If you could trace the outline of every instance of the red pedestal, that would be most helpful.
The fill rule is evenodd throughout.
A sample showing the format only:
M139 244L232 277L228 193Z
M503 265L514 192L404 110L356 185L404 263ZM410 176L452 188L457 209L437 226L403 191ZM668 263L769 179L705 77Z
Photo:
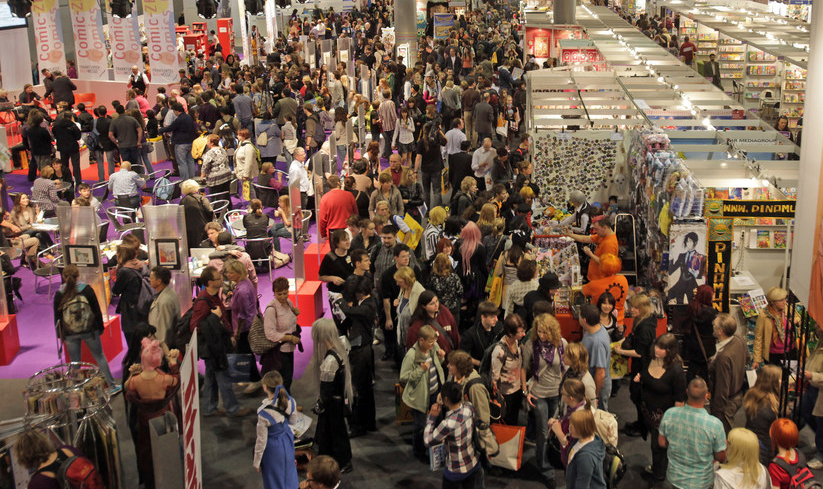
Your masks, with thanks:
M322 259L329 251L328 244L309 243L304 252L304 257L305 279L308 281L315 281L319 280L319 266Z
M101 334L101 341L105 357L109 361L115 358L123 349L122 342L123 342L120 323L120 317L117 315L110 315L108 321L104 325L104 330ZM89 363L96 364L86 344L83 341L81 348L81 361ZM69 361L68 353L67 349L64 349L65 362Z
M17 327L16 315L8 315L7 321L0 323L0 365L9 365L19 351L20 347L18 332Z
M314 280L305 280L296 294L290 292L290 298L296 305L300 312L298 319L298 324L302 327L310 327L314 321L323 315L322 290L322 282Z

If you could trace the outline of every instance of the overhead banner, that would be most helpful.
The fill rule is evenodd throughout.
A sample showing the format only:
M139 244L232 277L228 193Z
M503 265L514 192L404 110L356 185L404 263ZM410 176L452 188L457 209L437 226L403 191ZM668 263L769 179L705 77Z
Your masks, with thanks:
M175 30L175 21L173 11L173 3L169 0L143 0L145 32L148 40L149 60L151 71L151 82L160 84L173 83L179 80L178 71L178 54Z
M124 81L131 75L131 66L137 66L143 72L142 49L140 41L137 8L134 2L131 18L122 18L114 16L109 13L109 34L115 81Z
M276 13L276 7L275 0L266 0L264 7L264 11L266 27L266 53L271 53L274 49L274 44L277 37L277 27L275 19Z
M792 200L776 201L752 200L724 200L722 204L723 205L722 214L725 217L768 218L793 218L795 214L796 201Z
M455 19L453 14L449 13L433 13L434 39L445 39L449 37L450 28L451 29L455 27Z
M103 33L101 11L97 0L70 0L69 4L71 12L72 26L75 48L78 79L101 80L108 80L108 71L107 50Z
M184 453L185 489L202 489L201 445L200 420L197 337L197 331L194 331L180 368L183 424L183 445Z
M730 280L732 264L733 218L708 218L708 276L714 292L713 305L714 309L721 312L728 312L730 303Z
M36 47L38 71L45 69L66 73L66 64L65 47L63 42L62 31L57 0L32 0L32 22Z
M242 65L251 65L251 58L248 27L249 21L247 17L247 12L245 6L245 0L238 0L238 13L239 17L241 34L243 54L241 62Z

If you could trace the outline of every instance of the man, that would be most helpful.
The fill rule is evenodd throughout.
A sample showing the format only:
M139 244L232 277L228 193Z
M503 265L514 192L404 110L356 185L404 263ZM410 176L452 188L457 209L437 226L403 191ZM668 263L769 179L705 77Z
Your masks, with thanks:
M460 342L460 350L466 351L471 357L472 365L479 366L487 348L499 340L503 333L503 324L498 320L499 312L498 308L492 301L482 301L478 307L478 315L481 320L463 333Z
M280 99L276 103L274 107L273 117L275 117L278 125L282 127L285 123L288 116L296 116L298 108L298 105L294 98L292 98L290 89L287 87L282 90Z
M611 395L612 385L610 374L611 359L610 338L608 332L600 323L600 311L594 304L584 304L581 308L579 321L584 333L582 342L589 354L589 370L594 380L598 397L598 408L608 411L608 401Z
M167 334L174 331L177 322L180 318L180 305L179 298L175 291L170 287L171 275L171 271L167 268L161 266L157 266L152 269L149 280L152 287L157 294L151 305L148 318L148 323L156 329L155 338L159 341L166 351L168 350L168 342L172 340Z
M347 226L346 222L349 217L358 214L358 210L354 196L351 193L340 188L340 178L336 175L331 175L328 179L328 183L331 189L323 195L320 201L318 223L320 236L324 238L330 237L332 232L339 229L346 229Z
M371 282L371 287L374 291L374 280L370 272L371 266L371 260L367 251L361 248L355 249L350 252L350 257L354 267L354 270L350 276L346 278L345 290L349 290L349 284L354 281L354 277L361 276L366 276Z
M594 252L588 247L584 247L584 253L588 256L589 260L587 275L588 280L591 281L603 278L603 274L600 270L600 256L609 253L617 256L619 251L616 235L609 220L604 218L604 216L600 216L594 219L593 229L596 234L589 236L580 235L572 233L566 234L579 243L589 244L594 242L597 246Z
M508 150L504 147L499 147L496 151L496 157L492 164L491 177L494 184L504 184L509 190L516 176L513 168L509 161L509 155Z
M446 453L446 457L443 480L443 487L483 487L484 474L478 454L475 450L472 442L474 429L473 410L470 404L464 404L462 388L459 384L451 381L443 384L438 401L431 406L427 419L423 437L425 444L429 446L442 442ZM445 419L436 426L436 422L444 405L447 411ZM459 483L450 482L453 478L458 478Z
M722 421L726 435L733 427L735 415L742 404L743 394L743 385L746 378L746 367L748 363L748 349L744 340L736 334L738 327L736 319L728 313L720 313L713 322L713 334L717 341L716 346L716 353L709 366L710 391L711 395L710 413Z
M160 133L172 132L171 142L174 146L174 150L182 180L194 178L198 175L196 165L191 153L192 149L192 143L197 136L195 123L191 116L185 112L184 107L178 103L172 103L172 109L175 115L174 121L169 125L160 129Z
M659 446L666 448L669 462L667 474L667 481L678 489L710 489L714 484L714 460L723 463L726 459L726 438L721 421L707 412L705 406L708 390L704 379L696 378L689 383L687 390L687 402L685 406L669 408L664 414L659 429Z
M447 157L447 161L450 165L451 160L451 156L460 152L461 143L467 140L467 138L463 131L463 122L461 118L455 118L452 122L452 128L445 134L446 142L445 149Z
M696 50L696 46L691 42L689 36L685 36L684 41L681 45L679 51L679 56L683 59L685 64L689 66L693 64L694 55Z
M395 356L397 342L397 313L393 302L398 296L401 290L394 278L395 273L402 267L407 266L412 268L418 281L422 280L422 274L416 263L412 261L413 254L408 246L393 239L383 239L387 231L397 231L396 227L388 224L381 233L381 238L384 248L388 249L387 242L395 242L390 251L394 263L386 268L379 277L380 281L375 290L379 290L379 295L382 300L380 305L384 316L384 337L386 344L386 353L382 359L386 360Z
M533 309L536 303L543 301L553 304L553 300L555 295L562 285L555 273L551 272L547 272L539 278L538 289L527 293L523 300L523 305L527 312L526 320L527 324L532 324L534 317Z
M489 136L482 139L482 146L473 152L471 169L472 167L479 191L487 190L486 179L489 175L496 156L496 152L492 145L492 140Z
M471 142L467 139L460 143L460 151L452 155L449 162L449 177L452 190L455 193L460 190L463 179L468 176L473 176L472 167L472 163L473 157L468 152Z
M306 209L308 198L308 194L312 186L311 181L309 177L307 168L305 163L307 154L304 148L296 147L294 154L294 158L289 167L289 182L300 182L301 208Z
M341 72L338 70L334 72L334 80L331 92L332 100L332 107L337 108L344 107L346 102L345 97L345 92L343 84L341 80Z
M327 455L320 455L311 459L306 468L306 479L300 483L299 489L346 489L347 485L341 482L340 477L341 472L338 464L335 459Z
M241 86L235 83L230 87L235 95L232 100L232 104L235 110L235 115L244 129L248 129L251 134L255 134L254 129L254 104L251 98L245 94Z
M54 106L56 107L59 102L66 102L68 105L68 110L72 108L75 102L75 99L73 91L77 89L72 80L60 72L54 72L54 79L46 91L43 97L48 97L51 93Z
M519 146L511 152L510 157L510 163L513 169L520 169L523 165L520 164L523 162L528 162L529 158L529 145L530 145L528 136L520 140Z
M396 186L399 186L402 177L403 169L401 165L401 156L396 153L392 153L389 157L389 168L392 179L392 183Z
M93 124L93 130L96 130L98 134L98 146L95 152L95 158L97 163L98 173L98 182L106 181L106 166L103 161L108 161L108 176L114 175L115 163L119 160L117 148L115 144L108 136L112 120L107 114L107 108L102 105L92 110L97 117Z
M207 417L227 415L231 417L243 417L253 412L250 408L240 408L232 388L232 383L228 373L228 363L227 354L232 348L231 338L232 330L222 301L218 295L223 285L223 276L214 266L206 266L201 274L200 281L206 286L198 295L192 307L190 330L198 330L198 349L201 358L205 359L206 369L203 390L202 414ZM223 409L217 409L219 396L223 398Z
M109 127L108 138L115 144L116 144L122 160L131 162L133 164L141 161L140 149L142 148L143 129L137 120L125 114L125 107L119 105L116 110L118 115L111 123Z
M480 100L480 94L476 88L476 80L471 76L466 78L466 81L469 86L462 94L461 99L466 136L473 147L477 142L477 136L475 131L473 115L475 107Z
M318 115L313 111L315 104L306 101L303 106L303 110L305 117L305 148L308 155L312 155L319 150L322 144L325 140L325 134ZM319 136L323 131L323 139Z
M191 86L192 82L190 78L188 77L185 69L182 68L178 70L179 78L178 82L181 86L183 85L187 85Z
M397 113L395 104L391 99L391 90L384 90L382 94L383 99L378 108L378 113L384 141L383 152L383 157L388 159L392 155L391 143L395 129L397 118Z
M136 173L131 170L131 162L123 159L119 171L109 176L108 189L112 193L116 205L136 209L139 207L140 201L139 189L144 188L146 184L145 180Z
M138 66L135 65L131 67L131 74L127 84L127 88L132 89L141 89L142 93L146 93L146 90L149 84L149 81L147 76L139 71Z
M55 79L55 75L51 71L46 68L41 69L42 79L42 84L44 85L45 93L44 98L48 96L51 92L51 88L52 84Z
M441 67L444 71L451 70L455 73L460 73L462 69L462 60L457 54L457 49L453 46L448 49L448 56L444 58Z
M712 53L708 62L704 64L703 69L703 76L709 78L710 76L712 84L723 90L722 83L720 75L720 69L719 64L716 60L716 55Z

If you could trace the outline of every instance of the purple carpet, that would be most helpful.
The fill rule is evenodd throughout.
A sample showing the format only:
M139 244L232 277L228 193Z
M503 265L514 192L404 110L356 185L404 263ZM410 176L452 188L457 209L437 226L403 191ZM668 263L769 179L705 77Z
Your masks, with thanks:
M18 354L9 365L0 367L0 379L26 378L43 369L62 362L57 353L57 341L53 315L53 301L48 296L46 286L41 282L40 293L34 293L34 276L28 268L20 268L14 275L22 279L21 295L24 301L17 301L18 312L17 317L18 331L21 348ZM295 378L300 378L311 357L312 349L310 330L305 330L303 334L304 353L295 352ZM15 174L6 174L7 183L10 192L21 192L30 193L31 184L25 175ZM260 304L265 307L273 298L270 280L267 271L258 274L258 292L261 296ZM125 352L125 339L123 352L110 362L110 367L115 378L122 378L121 366L122 356ZM291 264L273 271L274 278L281 277L294 278L294 271ZM154 169L171 169L171 162L154 163ZM327 300L324 300L324 315L330 317ZM283 252L289 253L291 245L283 241ZM237 198L233 198L233 208L239 208L241 204ZM310 228L310 233L316 237L316 227L313 223ZM54 277L53 287L59 286L60 277ZM108 237L113 240L115 232L110 228ZM115 306L109 308L109 315L115 315ZM13 260L14 266L19 265L18 260ZM111 204L103 202L104 207Z

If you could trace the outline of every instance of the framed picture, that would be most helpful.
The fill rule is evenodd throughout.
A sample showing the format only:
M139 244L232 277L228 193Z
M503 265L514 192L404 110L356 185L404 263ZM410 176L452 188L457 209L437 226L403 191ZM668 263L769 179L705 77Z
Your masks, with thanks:
M80 267L95 267L99 266L99 260L98 256L99 252L94 246L72 245L68 245L68 263Z
M181 263L179 247L179 241L176 239L157 239L155 242L155 249L158 265L168 268L176 270L180 269Z

